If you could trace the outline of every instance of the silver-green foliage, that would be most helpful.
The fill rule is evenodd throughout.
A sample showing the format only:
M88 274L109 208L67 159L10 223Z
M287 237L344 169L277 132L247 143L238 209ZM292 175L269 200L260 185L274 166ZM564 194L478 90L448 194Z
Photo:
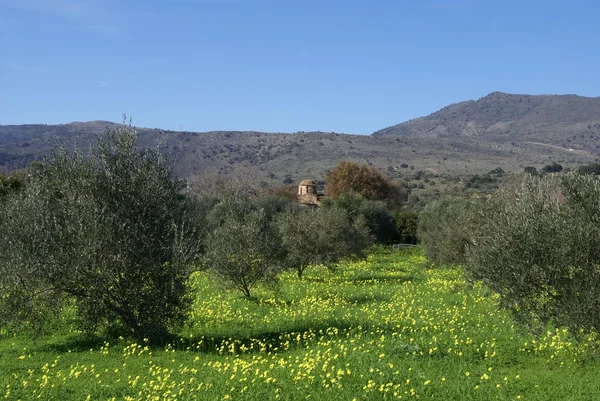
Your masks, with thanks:
M261 281L274 281L281 267L282 253L281 241L274 220L275 211L257 201L253 201L235 196L223 198L214 208L209 215L209 220L213 229L208 235L206 243L206 253L204 257L204 265L208 268L227 285L240 291L249 298L253 288Z
M335 198L326 198L323 203L323 209L336 208L344 210L349 218L353 226L358 227L363 227L367 229L375 242L383 244L389 244L397 242L399 236L392 216L383 202L371 200L356 192L351 191L343 193Z
M196 229L188 218L191 202L181 194L182 183L173 177L169 165L157 150L137 151L137 135L132 129L127 128L112 132L107 132L92 150L90 158L77 151L72 154L62 151L56 152L31 171L31 179L26 188L8 199L1 211L0 244L0 324L25 322L33 328L42 327L47 317L60 310L64 300L74 300L81 324L87 329L116 324L127 329L138 338L161 339L173 325L183 322L188 307L186 283L189 273L188 265L196 256L200 242Z
M372 238L365 224L354 224L346 209L339 207L326 207L315 209L303 208L284 213L279 218L279 228L286 253L285 265L296 270L299 280L308 265L329 264L336 262L342 258L358 253L372 243Z
M477 225L478 217L478 203L474 200L459 198L445 198L431 203L420 213L418 224L418 237L428 259L436 265L453 264L464 263L466 247L470 240L472 229Z
M600 268L600 183L595 177L569 174L538 177L525 175L522 181L499 191L482 211L481 224L474 230L471 243L468 247L468 262L465 266L466 272L474 279L482 280L500 295L503 304L513 310L528 322L546 323L550 321L577 329L600 329Z

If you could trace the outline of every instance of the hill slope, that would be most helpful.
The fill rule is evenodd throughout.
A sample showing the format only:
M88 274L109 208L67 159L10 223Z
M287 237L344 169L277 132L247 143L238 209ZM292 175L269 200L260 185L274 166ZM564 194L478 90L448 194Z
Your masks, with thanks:
M589 98L572 95L517 95L494 92L476 101L468 101L450 105L428 116L416 119L377 131L373 135L378 137L391 136L448 138L453 137L472 137L489 142L522 141L535 141L555 145L559 145L565 142L574 144L566 147L581 150L592 151L596 148L595 144L600 136L600 98Z
M155 146L159 141L175 163L176 172L183 177L189 178L210 169L224 170L241 165L275 182L288 178L296 182L304 178L322 179L326 171L343 159L369 163L382 169L402 171L401 167L413 166L417 170L454 174L483 173L500 166L506 171L518 171L528 165L541 166L555 161L565 165L593 162L600 154L600 98L585 98L577 96L543 96L511 95L495 92L481 99L454 104L444 108L433 114L378 131L370 136L364 136L317 132L304 133L218 132L195 133L138 128L141 146ZM0 171L25 167L60 144L85 149L107 128L114 129L120 125L104 121L50 125L43 124L0 126Z

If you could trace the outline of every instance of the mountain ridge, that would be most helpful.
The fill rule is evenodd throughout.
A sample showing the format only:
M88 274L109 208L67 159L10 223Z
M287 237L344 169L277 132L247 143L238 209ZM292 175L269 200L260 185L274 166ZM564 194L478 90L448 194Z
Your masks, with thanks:
M178 175L189 178L211 169L223 172L237 166L241 166L273 181L301 180L305 178L322 179L339 160L351 160L369 164L390 171L402 171L410 166L417 170L455 174L480 174L499 167L507 171L520 171L526 166L540 166L553 162L565 164L589 163L600 157L600 98L590 98L573 95L519 95L493 92L481 98L451 104L429 115L379 130L371 135L359 135L319 132L273 133L253 131L225 131L197 132L164 130L155 128L138 128L140 145L146 147L161 142L163 148L171 157ZM78 148L86 150L103 131L124 125L98 120L54 125L36 124L0 125L0 170L8 170L25 167L33 160L38 160L59 144L72 148L76 138Z
M485 135L496 142L504 133L532 135L552 124L552 130L563 135L581 132L580 124L595 126L600 123L600 97L586 97L574 95L529 95L511 94L495 91L477 100L470 100L449 105L426 116L414 119L375 131L372 136L419 136L440 137ZM550 139L556 140L558 136L551 133ZM598 128L593 133L600 133Z

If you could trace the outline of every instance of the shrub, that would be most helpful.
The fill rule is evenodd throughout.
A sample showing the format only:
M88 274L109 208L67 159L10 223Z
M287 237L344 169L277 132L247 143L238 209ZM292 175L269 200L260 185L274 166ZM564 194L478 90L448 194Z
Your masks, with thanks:
M523 177L522 181L498 192L491 200L482 213L482 224L475 230L472 244L468 246L469 262L464 266L470 278L483 280L487 285L499 294L503 305L511 309L526 322L543 324L549 322L574 328L576 333L581 329L600 329L600 293L598 289L600 281L600 183L594 177L574 174L568 174L563 176Z
M465 253L466 247L470 240L472 230L478 221L476 201L460 198L446 198L429 203L419 215L418 230L418 236L428 258L434 265L459 264L465 262Z
M498 167L487 173L491 175L502 176L506 173L505 172L501 167Z
M563 169L563 167L559 164L555 162L551 163L553 164L545 165L542 169L542 171L545 173L552 173L561 172Z
M60 150L32 169L30 181L25 188L9 200L1 211L3 224L0 228L0 290L4 294L0 302L0 324L24 322L32 328L42 328L50 313L59 311L64 301L74 300L81 323L88 331L116 324L139 339L148 338L155 342L164 338L170 328L181 323L185 318L188 306L186 282L189 274L188 264L195 258L200 243L198 233L189 218L192 201L181 195L182 183L173 177L170 167L158 151L138 151L136 131L128 128L106 133L93 149L91 158L76 152L70 155Z
M8 195L12 193L17 192L24 187L23 181L17 177L7 176L0 174L0 200L1 200Z
M392 214L398 233L398 239L400 243L409 244L417 244L418 238L417 234L418 222L418 214L413 212L405 211L394 211Z
M488 189L492 188L497 187L497 179L493 177L489 174L482 175L475 175L469 178L465 183L466 188L476 188Z
M596 175L600 175L600 164L596 163L589 163L591 164L587 164L578 166L576 171L580 174Z

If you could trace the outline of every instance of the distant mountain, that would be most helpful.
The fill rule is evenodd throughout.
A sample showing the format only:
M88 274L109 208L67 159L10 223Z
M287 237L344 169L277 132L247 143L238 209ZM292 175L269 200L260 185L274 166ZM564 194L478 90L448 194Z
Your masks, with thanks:
M572 95L560 96L511 95L495 92L476 101L467 101L448 106L430 115L378 131L370 136L365 136L318 132L278 133L246 132L180 132L157 129L138 128L141 147L154 147L159 142L163 150L169 154L179 175L187 179L210 170L224 171L239 166L273 182L299 181L305 178L324 179L327 170L343 159L368 163L384 170L397 172L423 170L435 173L450 173L454 175L481 174L499 166L506 171L520 171L525 166L531 165L539 167L554 162L569 165L592 162L600 156L600 98L586 98ZM55 125L36 124L0 126L0 171L26 167L31 161L38 160L58 146L86 150L105 129L115 129L121 125L105 121L94 121Z
M589 98L573 95L519 95L494 92L476 101L466 101L450 105L428 116L416 119L377 131L372 136L381 137L389 136L445 138L468 137L494 142L517 141L537 141L560 146L564 142L573 143L564 147L590 151L595 151L597 139L600 135L600 98Z

